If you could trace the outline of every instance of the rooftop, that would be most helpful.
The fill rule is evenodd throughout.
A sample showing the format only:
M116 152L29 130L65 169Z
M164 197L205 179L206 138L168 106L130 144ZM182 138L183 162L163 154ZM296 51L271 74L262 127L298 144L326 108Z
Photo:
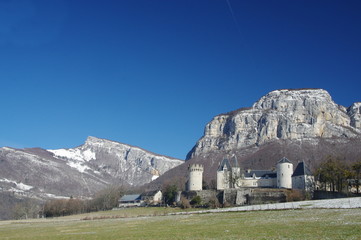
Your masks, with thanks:
M159 192L161 190L155 190L151 191L148 191L141 194L142 197L149 196L153 196Z
M293 163L290 161L285 157L284 157L279 161L277 162L280 163Z
M299 162L292 176L292 177L297 176L308 175L312 175L311 171L308 168L305 164L304 162Z
M132 201L140 200L141 195L139 194L134 194L130 195L126 195L122 196L119 200L119 202L123 202Z
M230 172L231 168L231 167L228 159L223 159L217 170L218 171L224 171L222 170L226 167Z
M247 177L253 177L254 174L257 177L262 177L264 178L268 176L270 178L275 178L277 177L277 173L273 171L267 170L253 170L249 171L245 171L244 176Z

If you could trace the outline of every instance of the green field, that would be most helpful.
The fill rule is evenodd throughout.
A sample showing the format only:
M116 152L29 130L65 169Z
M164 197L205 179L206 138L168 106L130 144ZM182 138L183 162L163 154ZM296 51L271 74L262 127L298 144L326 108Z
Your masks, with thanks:
M45 219L14 221L0 221L0 239L361 239L361 209L320 209L265 211L197 214L163 216L164 214L180 210L159 208L139 208L135 209L125 209L49 219Z

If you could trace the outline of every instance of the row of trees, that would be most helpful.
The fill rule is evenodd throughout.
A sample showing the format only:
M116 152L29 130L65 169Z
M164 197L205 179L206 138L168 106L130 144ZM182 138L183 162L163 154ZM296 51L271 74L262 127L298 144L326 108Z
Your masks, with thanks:
M39 202L33 199L29 198L25 198L25 199L20 200L16 203L14 205L11 210L12 214L12 218L17 219L39 218L39 215L41 207Z
M119 197L124 193L124 188L117 186L111 186L97 193L93 199L89 200L84 200L72 198L68 199L60 199L50 200L45 203L43 207L43 216L48 217L54 217L63 216L82 213L89 212L109 210L117 206Z
M221 205L218 200L216 196L211 197L207 202L203 202L200 196L198 195L193 196L188 199L186 197L182 196L180 198L178 203L176 203L176 197L179 191L180 191L184 190L178 186L180 184L170 183L166 183L162 188L163 195L164 199L164 203L169 205L176 206L183 208L200 207L216 208L221 207ZM204 189L212 189L208 187Z
M330 156L328 156L324 162L320 164L318 168L315 172L315 176L320 184L321 190L326 190L336 192L351 191L352 189L356 189L356 193L360 192L361 163L361 160L357 162L353 163L346 163L340 159Z
M118 200L125 192L125 188L120 186L111 186L98 192L92 199L87 200L70 197L70 199L55 199L49 200L42 204L31 199L27 199L18 203L12 208L13 218L18 219L35 218L40 216L49 217L57 217L90 212L110 210L113 208L118 206ZM173 205L177 194L180 188L179 188L178 184L173 184L167 183L162 188L165 203L169 205Z

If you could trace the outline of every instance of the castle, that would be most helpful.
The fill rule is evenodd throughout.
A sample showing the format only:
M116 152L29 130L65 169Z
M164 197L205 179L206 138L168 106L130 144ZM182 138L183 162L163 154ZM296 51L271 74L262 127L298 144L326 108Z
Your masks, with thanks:
M314 179L310 171L307 167L304 162L299 162L295 170L293 170L293 163L284 157L276 163L276 170L243 170L239 167L237 159L234 156L231 160L225 159L221 162L217 170L217 190L248 188L271 188L294 189L299 189L307 191L313 191L314 183ZM189 166L189 178L187 186L187 191L198 191L202 190L203 170L203 166L199 164L194 164Z

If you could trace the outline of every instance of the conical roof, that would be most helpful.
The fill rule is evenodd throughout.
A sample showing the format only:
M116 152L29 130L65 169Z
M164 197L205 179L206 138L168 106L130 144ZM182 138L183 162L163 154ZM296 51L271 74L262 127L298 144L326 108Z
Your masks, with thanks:
M311 172L305 164L304 162L299 162L292 176L293 177L298 176L307 175L311 176L312 174Z
M285 157L284 157L279 161L277 162L280 163L293 163L290 161Z
M229 170L231 170L231 167L228 159L223 159L217 170L218 171L223 171L223 170L225 167Z

